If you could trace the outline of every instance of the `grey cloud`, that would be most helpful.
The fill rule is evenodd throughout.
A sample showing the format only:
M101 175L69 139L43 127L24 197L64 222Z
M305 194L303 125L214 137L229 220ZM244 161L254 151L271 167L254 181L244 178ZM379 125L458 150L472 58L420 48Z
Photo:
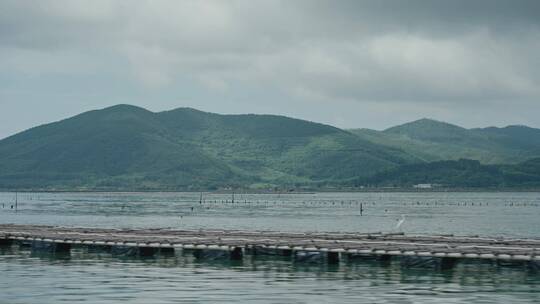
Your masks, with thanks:
M474 1L464 0L447 1L443 0L423 0L401 1L388 0L372 1L347 1L305 1L301 2L304 6L307 2L306 9L319 18L330 20L340 28L346 25L356 24L357 28L368 27L372 31L382 32L389 31L404 31L426 33L430 33L438 37L442 36L459 35L479 27L503 33L509 33L513 31L520 31L528 27L538 28L540 21L538 17L540 8L540 2L533 0L520 0L516 1L496 0L478 0Z
M386 1L136 1L5 1L0 2L0 67L9 78L32 75L105 75L141 85L149 90L170 90L186 79L199 84L202 88L233 99L242 94L238 88L244 87L255 92L255 100L274 89L285 99L275 106L314 104L317 110L362 104L385 113L384 107L397 104L431 111L420 116L458 111L471 102L480 105L505 103L537 104L540 93L540 1L463 1ZM347 120L344 125L355 124L350 118L326 118L328 122ZM320 114L306 111L305 117L323 119Z

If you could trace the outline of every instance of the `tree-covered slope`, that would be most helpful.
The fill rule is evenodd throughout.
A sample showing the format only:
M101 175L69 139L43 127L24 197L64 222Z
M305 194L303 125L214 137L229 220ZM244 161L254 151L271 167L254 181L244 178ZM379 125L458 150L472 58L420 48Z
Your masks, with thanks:
M0 141L0 184L4 187L74 187L83 186L92 188L97 187L129 187L134 184L139 188L152 187L163 183L184 186L215 182L227 178L236 178L230 168L207 155L193 143L177 141L169 136L167 130L152 113L143 109L130 106L117 106L99 111L92 111L58 122L34 128Z
M65 120L33 128L0 141L0 188L59 188L124 189L176 189L238 186L293 185L337 183L420 160L397 149L384 147L362 139L348 132L330 126L281 116L263 115L221 115L184 108L158 113L154 113L141 108L125 105L121 105L99 110L87 112Z
M88 112L57 122L33 128L0 141L0 189L72 189L153 190L213 189L223 187L273 187L364 185L388 186L395 185L407 187L417 183L434 183L457 187L488 187L497 186L518 187L539 185L540 158L521 163L517 162L539 155L540 130L521 126L511 126L504 128L467 129L444 123L425 119L389 129L382 132L364 129L348 131L322 124L275 115L222 115L185 108L156 113L127 104ZM485 165L495 163L515 163L508 165ZM481 161L457 160L461 158L475 159Z
M540 158L535 158L522 163L511 165L482 165L479 161L462 159L455 161L442 161L405 165L382 172L368 178L360 178L357 182L358 185L369 185L379 187L397 187L406 188L418 184L429 184L436 185L440 187L455 188L536 188L540 187Z
M417 158L395 149L382 147L359 138L343 130L327 125L274 115L221 115L203 112L187 108L182 108L171 111L157 113L157 118L165 124L174 138L195 144L207 154L226 163L238 173L249 178L257 178L260 183L295 185L309 183L323 183L351 179L359 175L364 176L401 164L419 161Z
M531 158L540 156L540 130L523 126L510 126L503 128L497 128L467 129L446 123L428 119L422 119L416 121L387 129L383 131L377 131L366 129L356 129L350 131L363 139L377 144L402 150L426 161L451 160L457 160L462 158L478 160L486 164L517 163Z

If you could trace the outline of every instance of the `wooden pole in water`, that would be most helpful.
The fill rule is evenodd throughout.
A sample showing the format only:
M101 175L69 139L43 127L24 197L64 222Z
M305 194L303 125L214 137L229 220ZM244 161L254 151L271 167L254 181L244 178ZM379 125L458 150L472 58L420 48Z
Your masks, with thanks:
M18 194L16 191L15 195L16 193L15 202L15 210L17 213L18 207Z
M363 214L363 205L364 204L360 203L360 216L364 215Z

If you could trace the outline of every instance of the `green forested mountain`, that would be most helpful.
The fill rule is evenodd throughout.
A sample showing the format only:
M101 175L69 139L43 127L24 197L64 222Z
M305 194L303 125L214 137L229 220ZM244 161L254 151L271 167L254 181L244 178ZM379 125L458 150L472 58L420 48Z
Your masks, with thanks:
M268 115L221 115L185 108L156 113L128 105L119 105L104 109L88 112L57 122L33 128L0 141L0 189L37 189L168 190L235 188L358 186L366 185L407 187L419 183L432 183L455 187L504 187L539 186L540 158L519 162L540 155L540 130L519 126L502 128L466 129L453 125L425 119L381 131L361 129L350 132L327 125L280 116Z
M41 188L140 189L177 189L225 187L230 186L265 187L271 185L311 185L341 182L420 160L397 149L384 147L362 139L350 133L331 126L279 116L265 115L220 115L184 108L157 113L133 106L120 105L100 110L87 112L65 120L33 128L0 141L0 188Z
M540 129L523 126L510 126L502 128L491 127L487 128L467 129L446 123L428 119L423 119L387 129L383 131L377 131L366 129L349 130L365 140L388 147L399 149L427 161L470 159L477 160L485 164L518 163L534 157L540 157Z

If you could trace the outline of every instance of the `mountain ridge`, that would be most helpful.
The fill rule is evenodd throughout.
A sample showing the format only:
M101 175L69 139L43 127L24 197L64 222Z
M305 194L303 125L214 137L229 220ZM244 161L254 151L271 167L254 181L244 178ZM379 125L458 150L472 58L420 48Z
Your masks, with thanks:
M300 187L320 188L356 184L360 181L384 185L396 180L384 172L393 172L397 176L405 174L400 180L409 185L415 172L437 169L441 176L432 179L448 179L448 185L461 185L453 173L485 176L485 172L495 172L484 165L498 164L499 179L490 179L492 184L511 184L520 177L532 184L536 175L523 162L540 154L540 136L536 142L537 129L519 126L500 128L468 129L435 120L424 119L380 131L366 129L344 130L325 124L277 115L253 114L218 114L185 107L156 113L136 106L121 104L102 109L89 111L58 121L32 128L0 140L0 189L23 189L180 190L192 189ZM500 165L506 159L513 159L515 165ZM462 158L479 161L478 165L461 161ZM448 161L440 166L437 161Z
M395 149L385 148L363 140L348 132L332 126L282 116L246 114L240 115L226 115L204 112L189 108L179 108L169 111L155 112L129 105L117 105L107 108L90 111L59 121L29 129L0 141L0 187L64 187L66 183L71 187L78 186L91 188L126 187L181 189L207 187L228 187L233 185L268 186L288 184L322 184L369 175L378 170L396 166L414 161L414 157Z
M397 148L420 157L425 161L456 160L463 158L477 160L487 164L518 163L534 157L540 156L540 129L523 126L510 125L502 128L492 127L467 129L459 126L431 119L425 118L393 127L380 131L365 129L353 129L349 131L364 139L384 146Z

